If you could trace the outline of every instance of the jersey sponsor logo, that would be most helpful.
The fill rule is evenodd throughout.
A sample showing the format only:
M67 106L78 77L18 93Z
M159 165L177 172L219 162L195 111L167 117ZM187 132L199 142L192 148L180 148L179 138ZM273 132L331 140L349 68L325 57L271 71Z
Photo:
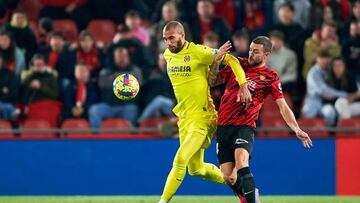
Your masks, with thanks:
M189 62L190 60L190 56L189 55L185 55L184 58L184 62Z
M240 138L238 138L235 140L235 144L245 144L246 143L247 145L248 141Z
M252 91L254 91L256 87L257 83L254 81L253 81L249 79L251 78L247 77L248 84L248 88Z
M191 72L191 67L189 66L173 66L175 67L171 67L167 68L167 72L169 73L174 72Z

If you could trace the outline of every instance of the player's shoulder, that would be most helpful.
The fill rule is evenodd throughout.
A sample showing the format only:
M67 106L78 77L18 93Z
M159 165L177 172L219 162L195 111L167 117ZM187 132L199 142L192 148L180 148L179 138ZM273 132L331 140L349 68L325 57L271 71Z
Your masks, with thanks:
M270 67L267 66L264 70L265 70L266 75L270 78L274 80L278 80L279 78L278 72Z

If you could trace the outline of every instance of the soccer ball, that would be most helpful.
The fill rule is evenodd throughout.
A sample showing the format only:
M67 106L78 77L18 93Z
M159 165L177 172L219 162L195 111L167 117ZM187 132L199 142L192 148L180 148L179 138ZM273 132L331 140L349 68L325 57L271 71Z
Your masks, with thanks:
M138 93L140 86L139 88L139 84L137 80L133 75L125 73L126 74L122 74L116 77L113 83L113 91L116 97L120 99L121 100L130 100L134 98L135 98Z

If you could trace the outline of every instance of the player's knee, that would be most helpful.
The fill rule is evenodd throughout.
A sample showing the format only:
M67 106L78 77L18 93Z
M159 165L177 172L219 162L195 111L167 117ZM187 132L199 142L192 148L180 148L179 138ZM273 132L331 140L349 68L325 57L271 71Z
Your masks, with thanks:
M229 173L223 173L223 175L222 173L223 177L226 182L227 183L231 185L233 185L235 183L236 179L234 175L231 174L233 173L227 174Z
M178 153L175 157L174 160L174 164L179 165L186 165L186 160L184 156Z

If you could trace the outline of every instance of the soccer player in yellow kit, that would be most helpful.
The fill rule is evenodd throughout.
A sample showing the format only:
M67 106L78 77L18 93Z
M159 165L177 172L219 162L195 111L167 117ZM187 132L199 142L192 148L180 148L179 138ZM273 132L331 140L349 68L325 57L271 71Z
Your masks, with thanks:
M232 45L228 41L218 50L204 46L185 41L185 35L183 26L178 21L171 21L163 28L163 37L168 47L164 53L164 57L167 63L167 72L172 84L177 101L177 105L174 107L173 111L179 119L178 122L180 146L175 156L172 169L169 174L159 203L165 203L169 202L182 182L186 172L187 166L189 174L193 176L198 176L207 180L218 183L225 184L220 169L211 163L204 163L204 150L210 144L212 135L216 129L217 119L217 113L210 95L210 88L208 84L209 69L211 65L218 64L223 64L228 65L232 68L240 86L238 94L238 101L248 103L251 101L251 96L247 87L247 83L243 69L237 59L231 55L227 54Z

